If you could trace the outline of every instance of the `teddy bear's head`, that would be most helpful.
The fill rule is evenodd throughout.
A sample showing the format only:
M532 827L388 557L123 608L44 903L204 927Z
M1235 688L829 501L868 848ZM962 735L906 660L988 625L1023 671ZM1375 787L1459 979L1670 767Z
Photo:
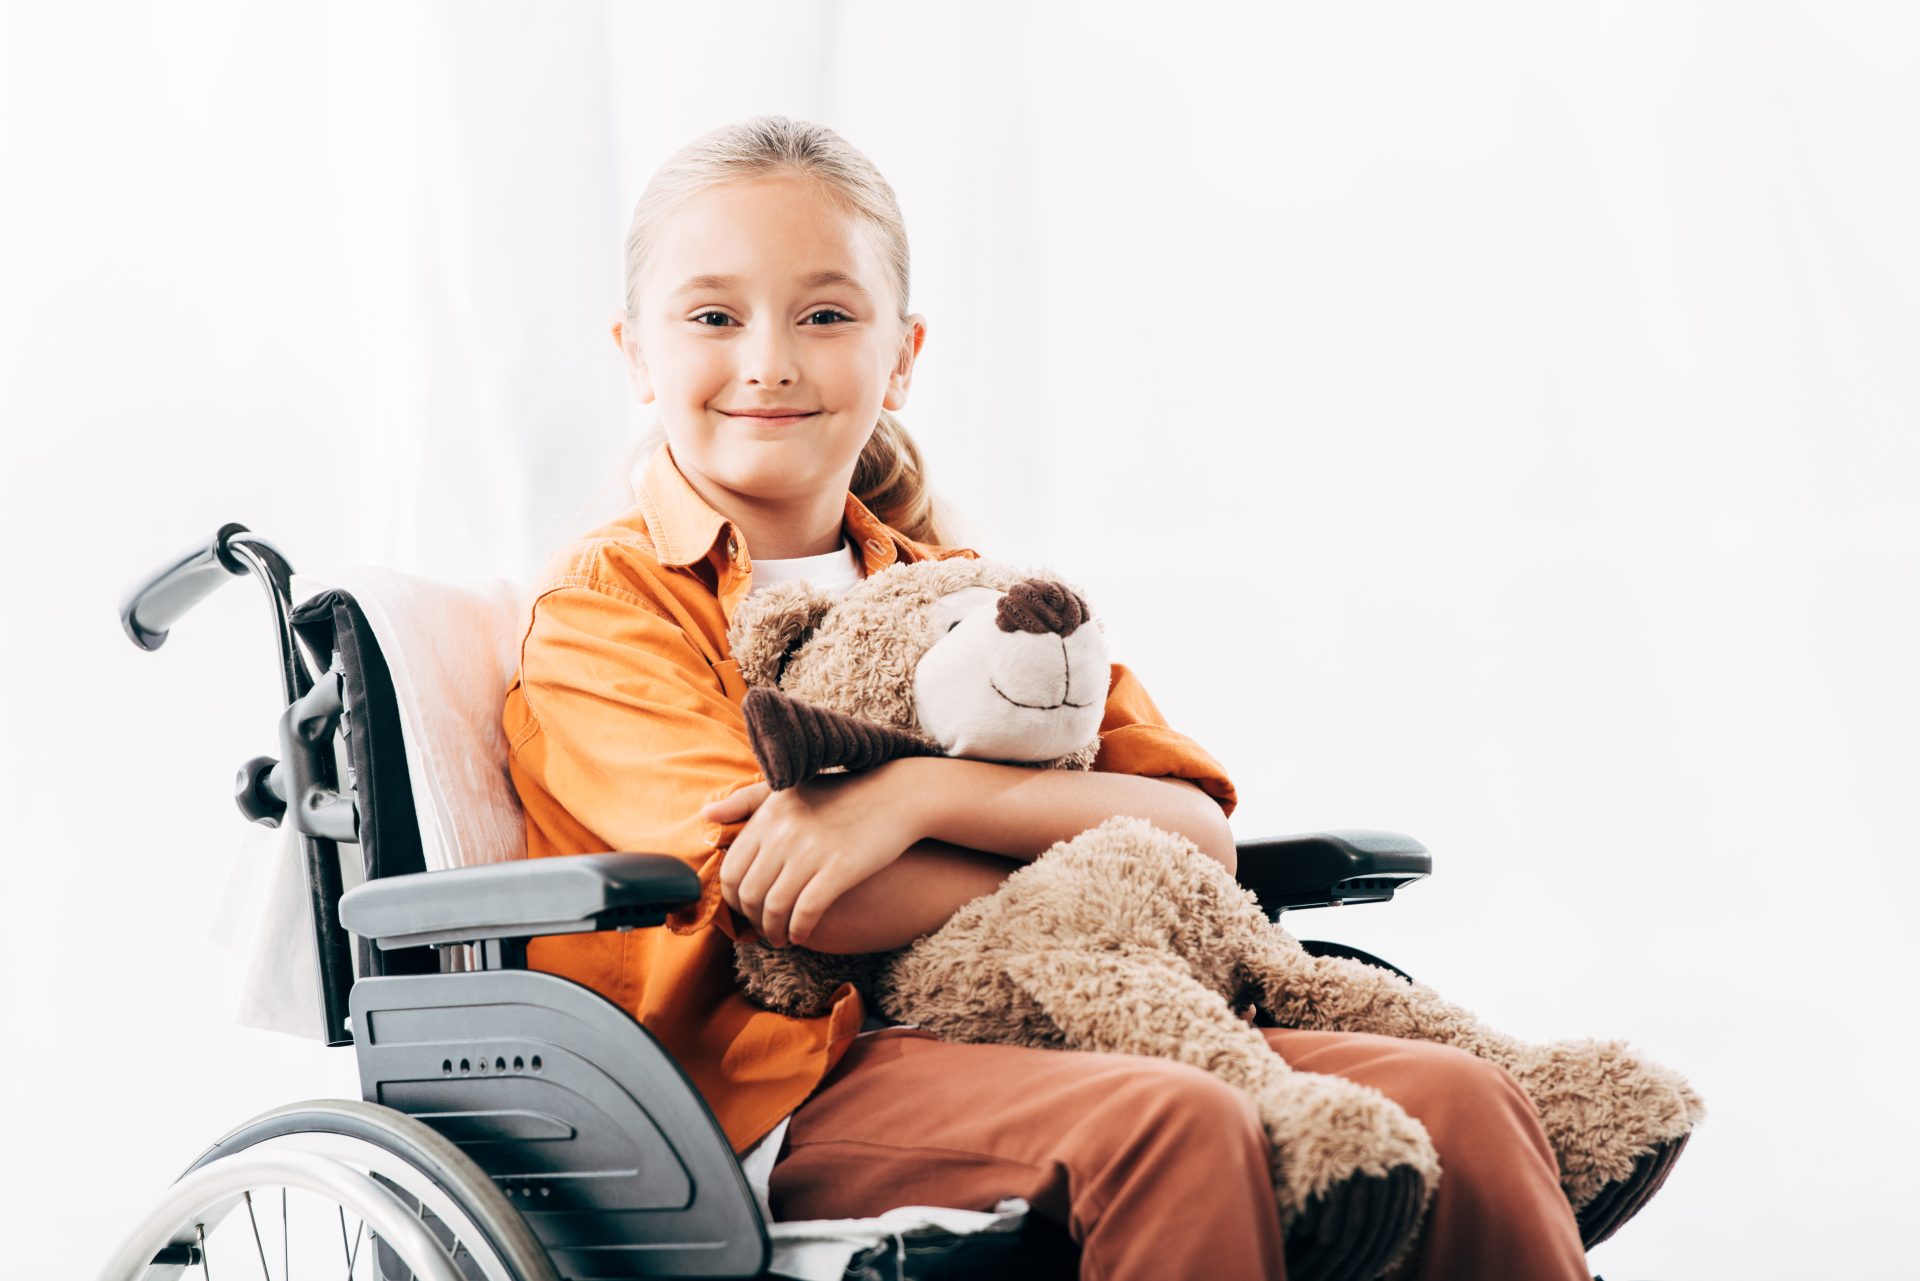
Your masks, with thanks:
M1040 766L1088 768L1095 757L1111 674L1102 625L1075 588L1058 577L981 559L957 558L895 564L854 584L838 599L805 583L783 584L747 598L736 611L728 634L733 656L749 689L745 708L756 751L776 788L797 768L803 777L833 766L863 767L902 754L935 754Z

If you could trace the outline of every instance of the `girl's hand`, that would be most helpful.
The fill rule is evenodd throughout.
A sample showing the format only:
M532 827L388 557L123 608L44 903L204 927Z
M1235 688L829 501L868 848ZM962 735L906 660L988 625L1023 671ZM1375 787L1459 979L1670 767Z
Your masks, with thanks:
M926 835L920 819L925 810L913 787L903 786L899 760L857 773L826 774L776 793L765 781L754 782L700 809L702 818L723 824L748 819L722 861L720 877L723 899L748 919L770 945L804 944L828 907L843 893L899 858L904 851Z

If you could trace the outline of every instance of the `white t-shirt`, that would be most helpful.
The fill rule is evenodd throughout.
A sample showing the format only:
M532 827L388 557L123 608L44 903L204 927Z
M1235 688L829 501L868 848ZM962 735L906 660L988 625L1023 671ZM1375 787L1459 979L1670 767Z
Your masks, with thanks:
M864 577L864 560L856 543L849 537L844 537L841 549L815 556L780 559L755 558L751 562L749 595L778 584L795 581L806 581L838 597L850 586Z
M865 576L865 562L857 543L846 537L840 550L815 556L779 559L754 558L751 562L749 595L780 583L804 581L837 597ZM788 1127L791 1113L739 1157L750 1184L756 1190L766 1220L773 1221L766 1200L767 1179ZM867 1010L860 1037L890 1026L903 1026L872 1010Z

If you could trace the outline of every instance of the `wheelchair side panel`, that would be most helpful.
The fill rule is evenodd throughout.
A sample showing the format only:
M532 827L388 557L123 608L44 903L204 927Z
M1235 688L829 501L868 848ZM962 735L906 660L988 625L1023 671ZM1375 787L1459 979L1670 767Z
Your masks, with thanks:
M351 990L351 1009L363 1097L418 1117L465 1150L503 1188L551 1254L557 1270L569 1278L756 1276L767 1264L770 1246L757 1206L724 1133L679 1065L636 1020L597 994L569 980L533 970L363 977Z

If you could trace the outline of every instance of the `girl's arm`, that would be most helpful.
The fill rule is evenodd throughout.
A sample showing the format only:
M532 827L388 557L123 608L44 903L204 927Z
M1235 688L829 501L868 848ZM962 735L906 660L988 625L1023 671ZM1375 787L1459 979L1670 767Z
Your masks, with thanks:
M727 847L716 879L730 912L727 933L739 943L743 927L777 947L793 941L818 950L848 952L890 950L939 927L963 904L993 890L1013 870L1004 860L1030 861L1051 846L1119 814L1135 816L1191 838L1199 849L1235 871L1235 846L1225 820L1236 805L1236 791L1220 764L1194 742L1170 728L1131 669L1114 663L1093 770L1047 769L936 757L905 757L858 773L822 775L785 791L773 792L763 777L703 806L699 815L714 825L713 844ZM727 827L744 824L730 839Z
M967 902L994 891L1007 875L1054 844L1120 813L1135 816L1184 835L1230 870L1236 867L1235 843L1220 805L1196 784L1183 779L1017 766L935 757L900 759L879 768L894 774L890 786L923 796L925 838L917 841L892 862L840 894L823 912L804 945L826 953L891 951L936 930Z
M1183 779L1067 769L1044 769L941 757L913 757L890 763L898 776L895 785L920 793L925 798L926 836L1027 862L1055 844L1119 814L1134 816L1188 837L1232 872L1237 866L1235 842L1220 805L1195 784Z

